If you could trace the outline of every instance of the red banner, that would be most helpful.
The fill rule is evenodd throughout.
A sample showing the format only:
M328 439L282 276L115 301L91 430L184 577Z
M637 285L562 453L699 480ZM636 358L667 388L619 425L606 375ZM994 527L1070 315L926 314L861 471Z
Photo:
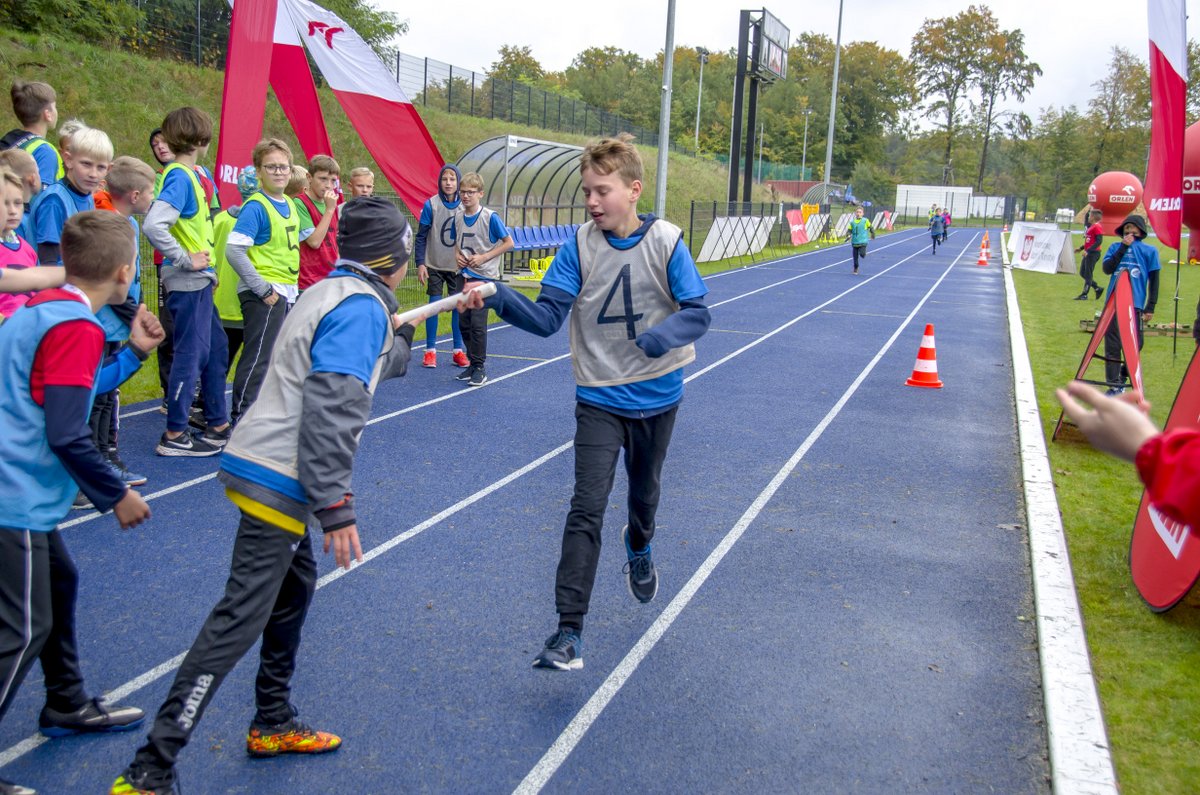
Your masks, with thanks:
M1130 550L1130 569L1135 584L1142 597L1154 612L1163 612L1177 605L1194 585L1200 575L1200 540L1196 536L1196 530L1159 513L1143 494L1133 528ZM1200 355L1194 354L1168 418L1165 430L1200 427Z
M238 205L242 200L237 188L237 179L242 168L248 164L251 151L261 137L269 71L272 55L271 41L276 24L277 0L239 0L233 10L225 74L238 76L237 80L228 79L224 82L216 160L215 177L222 206Z
M1162 243L1173 249L1179 248L1182 213L1182 194L1186 96L1186 16L1184 0L1149 0L1149 63L1151 94L1151 139L1144 198L1148 220Z
M809 242L805 221L802 210L787 210L786 215L790 228L792 244L798 246Z
M1075 380L1085 380L1086 371L1097 352L1112 321L1116 318L1125 363L1133 388L1144 395L1138 340L1137 318L1133 303L1133 294L1128 271L1121 271L1116 274L1117 278L1116 286L1109 295L1075 376ZM1064 425L1065 412L1061 412L1051 439L1056 441Z

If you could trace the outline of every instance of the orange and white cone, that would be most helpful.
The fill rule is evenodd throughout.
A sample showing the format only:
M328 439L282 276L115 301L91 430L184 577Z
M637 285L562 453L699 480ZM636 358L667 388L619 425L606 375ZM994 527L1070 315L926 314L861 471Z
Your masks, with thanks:
M980 267L987 267L989 254L985 243L980 250L978 259L976 264Z
M1009 231L1007 223L1006 222L1003 226L1002 233L1006 235Z
M905 385L928 388L943 388L943 382L938 378L933 324L927 324L911 377L906 380Z

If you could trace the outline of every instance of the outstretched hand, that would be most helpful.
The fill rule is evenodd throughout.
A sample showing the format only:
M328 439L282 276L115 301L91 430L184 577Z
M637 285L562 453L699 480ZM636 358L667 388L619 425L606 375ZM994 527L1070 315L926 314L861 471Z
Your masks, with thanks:
M1146 414L1149 406L1138 392L1131 392L1119 397L1108 397L1090 385L1075 380L1066 387L1057 389L1056 394L1067 415L1097 449L1132 462L1139 448L1159 431Z
M362 563L363 558L356 524L332 531L324 532L324 551L327 555L332 545L334 550L335 564L339 567L349 570L352 560Z
M477 281L470 281L464 283L463 289L458 308L460 312L484 308L485 297L474 289L483 286L487 282Z

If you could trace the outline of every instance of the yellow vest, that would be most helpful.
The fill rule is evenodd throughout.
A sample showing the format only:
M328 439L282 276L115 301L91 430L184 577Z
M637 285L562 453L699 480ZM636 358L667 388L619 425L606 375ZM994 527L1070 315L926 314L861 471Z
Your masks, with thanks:
M289 217L285 218L281 215L274 202L261 192L257 192L246 200L242 210L251 203L257 203L263 206L270 225L270 238L266 243L250 247L246 253L265 282L284 285L297 284L300 264L299 237L299 211L295 201L288 197L284 197L290 209Z
M211 254L213 250L214 231L204 191L198 178L191 168L175 163L170 163L163 172L164 181L174 169L183 172L190 181L195 195L197 211L193 217L185 219L181 216L170 229L171 234L189 254L205 251Z

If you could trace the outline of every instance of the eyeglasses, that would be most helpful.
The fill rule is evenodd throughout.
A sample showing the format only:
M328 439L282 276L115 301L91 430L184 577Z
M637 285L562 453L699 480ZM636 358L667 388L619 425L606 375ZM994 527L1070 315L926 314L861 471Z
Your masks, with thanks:
M479 190L469 189L460 189L460 194L465 195L478 195L483 192Z
M269 172L278 174L289 173L292 169L291 165L283 164L266 164L262 166L262 170Z

